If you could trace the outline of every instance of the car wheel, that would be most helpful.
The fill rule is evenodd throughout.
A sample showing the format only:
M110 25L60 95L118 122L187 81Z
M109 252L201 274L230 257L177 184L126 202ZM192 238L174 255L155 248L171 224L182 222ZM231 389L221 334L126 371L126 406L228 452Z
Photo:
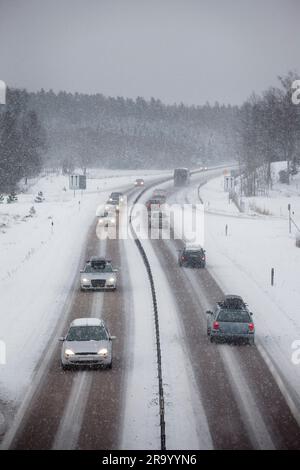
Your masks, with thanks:
M210 342L213 343L215 341L213 336L210 335Z
M112 369L112 361L107 365L107 369Z
M211 329L209 328L207 328L207 334L209 337L211 333Z
M255 342L254 343L254 338L252 338L248 340L248 344L251 346L254 346Z
M65 364L61 363L61 366L64 371L70 370L71 366L70 368L70 365Z

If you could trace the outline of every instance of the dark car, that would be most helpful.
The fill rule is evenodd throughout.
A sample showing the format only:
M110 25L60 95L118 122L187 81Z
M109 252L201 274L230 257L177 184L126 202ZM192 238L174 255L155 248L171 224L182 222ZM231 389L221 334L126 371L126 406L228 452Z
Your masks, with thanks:
M179 252L178 262L180 267L205 268L206 264L206 257L205 250L199 245L191 245L189 246L185 246L185 248Z
M254 344L255 329L252 314L241 297L237 296L226 296L223 300L217 303L215 309L212 311L207 311L208 318L207 319L207 333L212 343L215 340L224 340L222 341L231 340L229 341L237 340L249 343L250 345Z
M144 179L140 178L137 178L135 181L134 185L137 187L139 187L144 186L145 182Z
M121 192L112 192L108 200L109 202L116 201L117 204L119 204L123 202L124 200L124 194Z

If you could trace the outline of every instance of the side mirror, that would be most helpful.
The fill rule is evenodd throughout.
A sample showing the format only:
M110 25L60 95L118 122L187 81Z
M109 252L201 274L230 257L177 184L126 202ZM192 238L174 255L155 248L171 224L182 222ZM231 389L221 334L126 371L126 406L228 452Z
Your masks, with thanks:
M110 336L109 340L110 338L110 341L118 339L115 337L117 336Z
M209 310L208 311L207 309L206 314L211 315L213 315L213 312Z
M120 270L118 268L114 268L113 271L114 272L116 273Z
M65 341L65 337L59 337L58 341L62 342Z
M253 316L253 312L250 312L250 315Z

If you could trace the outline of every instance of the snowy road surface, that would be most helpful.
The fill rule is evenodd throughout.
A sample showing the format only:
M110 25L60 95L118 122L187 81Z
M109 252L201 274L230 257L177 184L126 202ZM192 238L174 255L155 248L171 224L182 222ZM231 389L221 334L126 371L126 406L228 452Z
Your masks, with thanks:
M93 207L85 222L85 232L74 227L74 234L80 232L84 249L81 254L74 255L73 274L67 287L68 295L58 319L52 316L53 325L47 354L33 376L31 391L19 409L3 441L3 447L22 449L72 448L85 449L159 449L160 439L155 334L150 290L145 268L133 240L113 240L101 241L96 237L95 222L89 227L87 220L92 218ZM206 309L224 293L209 270L193 270L177 267L177 249L182 246L182 240L142 240L153 271L159 308L165 407L167 449L201 449L294 448L300 448L300 431L299 426L265 361L256 347L211 344L206 337ZM61 371L59 364L60 346L56 339L64 333L69 322L79 316L97 316L105 319L112 334L118 336L114 346L114 362L112 370ZM83 260L93 254L106 254L120 270L120 283L116 292L81 292L78 288L78 267ZM194 194L198 184L209 176L217 176L221 171L215 170L192 177L192 188L176 192L171 183L164 183L163 187L169 187L169 202L184 203L189 197L194 204ZM127 188L129 197L132 201L139 191ZM142 202L151 194L150 190L143 195Z

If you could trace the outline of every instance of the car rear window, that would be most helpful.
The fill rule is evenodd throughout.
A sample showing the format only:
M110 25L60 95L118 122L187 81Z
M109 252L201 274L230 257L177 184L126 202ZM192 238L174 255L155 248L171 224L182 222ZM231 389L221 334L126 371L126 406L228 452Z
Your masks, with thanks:
M107 332L103 326L75 326L70 328L66 340L69 341L96 341L107 340L108 338Z
M218 322L228 322L247 323L251 322L250 314L246 311L240 310L231 310L227 309L225 310L221 310L217 318Z
M200 251L192 250L186 250L186 254L190 256L201 256L203 254L202 251L198 250Z

